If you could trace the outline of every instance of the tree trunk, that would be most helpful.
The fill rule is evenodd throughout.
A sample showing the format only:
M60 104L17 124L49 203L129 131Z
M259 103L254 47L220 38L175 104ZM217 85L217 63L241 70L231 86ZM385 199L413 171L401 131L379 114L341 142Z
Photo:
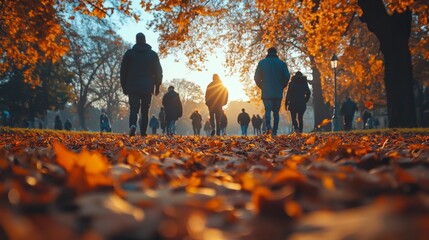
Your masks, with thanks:
M362 22L367 23L368 29L376 35L380 43L381 52L384 54L385 70L384 82L386 87L389 127L413 127L417 126L413 82L411 56L408 43L411 31L412 12L408 9L401 13L388 14L382 0L358 0L358 3L364 12L360 18Z
M80 127L82 130L86 130L87 128L86 129L85 114L85 107L84 103L80 102L79 102L77 106L77 111L79 119Z
M329 103L326 103L323 96L322 91L320 73L316 66L315 65L314 60L311 56L311 62L314 63L312 69L312 73L313 79L312 84L313 92L313 96L314 122L314 128L317 129L324 119L331 119L332 117L332 113L330 109L331 109ZM325 131L330 131L330 124L328 124L324 126L321 126L321 129Z

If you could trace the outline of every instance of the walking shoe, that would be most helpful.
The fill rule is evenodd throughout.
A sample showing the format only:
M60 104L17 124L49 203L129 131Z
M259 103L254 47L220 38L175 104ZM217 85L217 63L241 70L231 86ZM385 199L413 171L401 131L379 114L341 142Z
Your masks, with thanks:
M135 136L136 131L136 127L137 126L133 125L130 127L129 134L131 136Z

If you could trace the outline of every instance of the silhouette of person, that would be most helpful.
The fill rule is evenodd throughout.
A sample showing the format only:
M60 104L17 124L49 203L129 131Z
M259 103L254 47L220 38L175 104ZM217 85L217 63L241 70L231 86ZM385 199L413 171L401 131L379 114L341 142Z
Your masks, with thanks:
M197 110L191 114L190 119L192 119L192 124L194 135L200 135L200 131L202 127L202 117Z
M182 116L182 106L179 95L178 93L174 91L174 86L169 86L168 88L168 92L164 94L162 101L165 111L167 126L167 135L171 136L175 134L176 129L175 125L177 120Z
M2 125L5 126L10 126L10 114L8 110L6 108L2 113Z
M254 135L257 135L257 124L258 124L257 122L258 120L255 114L253 114L251 120L252 126L254 131Z
M218 137L220 134L220 121L222 114L222 107L226 105L228 101L228 90L224 87L220 78L217 74L213 74L213 78L211 83L207 87L205 95L205 102L207 106L209 111L211 127L212 129L211 136L217 135Z
M224 111L222 111L220 122L219 124L220 128L220 135L226 135L226 129L228 124L228 120L226 115Z
M263 101L265 109L265 118L267 133L271 133L275 137L277 134L278 127L279 121L279 114L281 102L283 95L283 89L287 86L290 76L290 74L286 63L279 59L276 48L272 47L268 49L268 53L265 59L261 60L258 64L255 72L254 79L257 86L261 89L262 93L261 98ZM271 111L273 114L273 126L271 126Z
M242 133L243 136L247 136L247 131L250 121L251 120L249 114L244 110L246 109L242 108L242 112L238 115L237 121L240 125Z
M160 110L158 117L160 123L161 131L162 129L162 134L165 134L166 128L166 124L167 126L165 116L165 111L164 107L161 107Z
M128 95L130 109L129 128L130 126L129 135L131 136L135 136L138 114L140 110L142 117L142 123L140 127L141 136L146 136L146 134L148 123L148 117L152 94L155 92L156 97L159 93L159 88L162 83L162 68L157 53L152 50L150 45L146 44L146 39L144 33L138 33L136 36L136 44L124 54L121 65L120 78L123 94Z
M155 115L152 115L152 116L149 122L149 127L151 128L153 136L154 135L156 135L157 131L157 130L159 127L159 122L157 118L156 119Z
M311 93L307 82L307 78L299 71L291 78L288 88L285 104L286 110L290 110L292 122L295 132L302 133L303 129L303 116L306 109L306 105L310 97Z
M356 103L353 101L352 101L350 97L347 97L346 101L343 103L340 110L340 114L344 116L344 121L345 129L346 131L350 131L352 127L352 123L354 118L355 111L359 110L358 109Z
M212 130L209 118L208 117L204 125L204 131L206 132L206 136L210 136L210 134Z
M261 127L264 121L263 120L259 114L257 114L256 119L256 135L259 135L263 132L261 132Z
M111 126L110 121L106 113L104 112L103 111L100 115L100 132L104 132L103 131L107 132L111 132Z
M54 125L54 129L57 130L61 130L63 129L63 125L62 120L61 120L59 115L56 115Z
M67 119L64 124L64 129L68 131L71 131L72 127L72 123L70 119Z
M363 113L362 119L363 121L363 129L366 129L367 127L368 126L371 130L372 126L372 122L370 122L368 121L372 118L372 114L367 110L366 109Z

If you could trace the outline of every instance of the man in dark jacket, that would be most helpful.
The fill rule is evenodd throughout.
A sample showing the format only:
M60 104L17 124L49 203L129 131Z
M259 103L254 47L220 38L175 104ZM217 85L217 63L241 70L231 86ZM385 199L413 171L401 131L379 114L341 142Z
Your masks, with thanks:
M159 88L162 82L162 68L157 53L152 50L150 45L146 43L145 35L139 32L136 36L136 44L126 52L121 63L120 78L121 84L124 94L129 96L130 114L129 125L130 129L129 136L135 136L137 121L139 110L141 111L142 119L142 123L140 127L141 135L145 137L148 123L148 115L152 94L155 92L156 97L159 93Z
M183 112L181 103L180 98L178 93L174 91L174 87L173 86L169 86L168 88L168 92L164 94L162 101L165 110L165 114L167 125L167 135L171 136L175 134L175 124L177 120L181 117Z
M106 131L104 132L110 132L112 131L110 121L107 115L103 110L102 113L100 115L100 132Z
M228 101L228 91L223 85L218 75L214 73L212 82L208 85L206 90L205 97L205 102L208 107L210 117L210 121L212 129L211 136L214 136L215 132L219 137L220 133L220 121L222 114L222 107L226 105Z
M289 110L291 114L291 117L294 129L295 132L302 133L303 129L303 116L306 109L306 104L310 98L311 93L307 81L307 79L299 70L292 78L289 84L285 104L286 110ZM298 121L296 120L298 116Z
M264 59L259 62L255 73L254 80L257 86L261 89L262 93L261 99L262 99L264 104L265 110L265 120L267 129L267 133L271 133L275 137L277 134L278 127L279 121L279 114L281 102L283 95L283 89L287 86L290 76L287 64L278 58L276 48L268 48L268 54L265 59ZM273 112L273 116L274 120L272 128L271 126L271 112Z
M247 136L247 132L248 126L250 122L250 117L248 113L246 113L244 108L243 108L241 113L238 116L237 121L240 125L241 126L242 134L243 136Z
M70 119L67 119L64 124L64 129L68 131L71 131L72 127L72 123Z
M62 120L61 120L59 115L56 115L54 125L54 129L57 130L61 130L63 129L63 125Z
M192 120L192 124L194 135L200 135L200 131L202 127L202 116L199 114L198 109L191 114L190 119Z
M352 123L354 118L354 114L358 109L356 103L349 98L351 97L347 97L346 101L342 104L340 111L340 114L344 116L344 121L345 129L346 131L350 131L352 128Z

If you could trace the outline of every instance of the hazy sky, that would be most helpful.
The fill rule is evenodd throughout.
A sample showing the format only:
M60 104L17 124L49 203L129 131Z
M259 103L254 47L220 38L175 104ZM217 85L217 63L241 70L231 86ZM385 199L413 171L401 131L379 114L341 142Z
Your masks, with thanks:
M163 68L164 82L175 78L182 78L199 84L204 92L207 86L212 80L212 74L217 73L220 77L229 91L229 100L248 100L244 93L243 86L239 81L238 76L227 76L222 65L224 61L224 56L219 55L219 56L210 58L212 59L206 65L207 71L198 72L189 70L186 65L186 60L184 59L176 62L174 57L170 56L166 58L160 59ZM157 41L158 37L158 34L146 29L144 21L137 23L133 21L128 21L118 32L121 37L126 41L133 44L135 43L135 35L139 32L143 32L146 36L147 43L152 46L153 51L158 52L159 46Z

